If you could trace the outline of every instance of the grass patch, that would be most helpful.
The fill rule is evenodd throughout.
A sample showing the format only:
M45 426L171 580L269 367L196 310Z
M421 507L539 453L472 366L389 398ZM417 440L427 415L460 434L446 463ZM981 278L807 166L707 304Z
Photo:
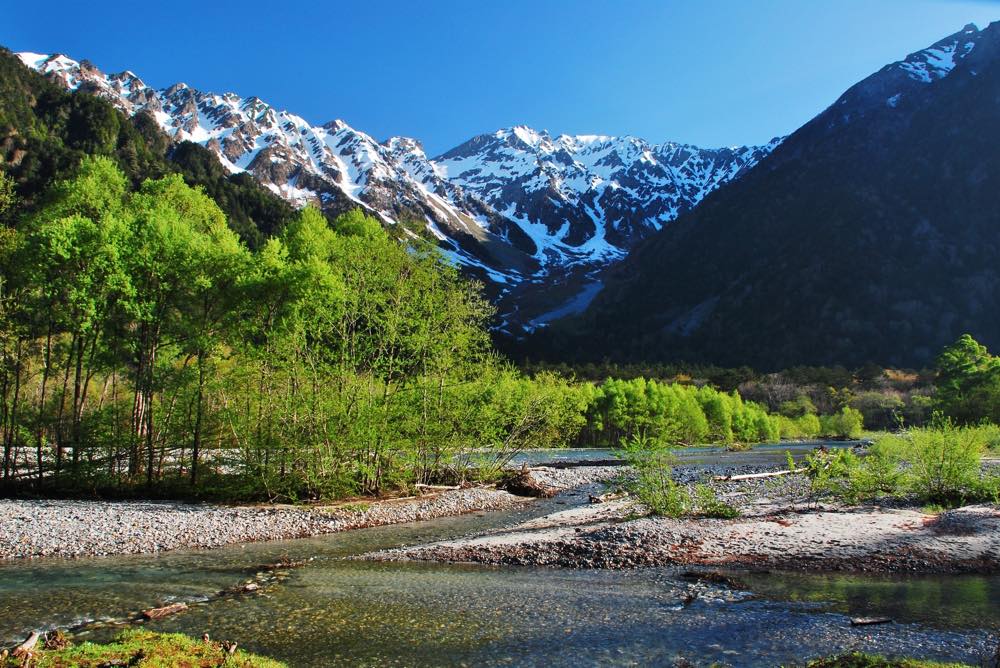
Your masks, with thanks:
M372 503L364 501L356 501L342 504L334 508L333 510L341 511L359 514L366 512L372 507Z
M903 658L890 658L858 652L853 652L844 654L812 660L806 664L806 668L974 668L966 664L952 663L942 663L938 662Z
M182 634L164 634L141 630L130 630L122 633L112 643L98 644L87 642L58 649L37 649L30 664L34 668L102 668L108 666L127 666L146 668L289 668L284 663L251 654L238 649L230 655L222 643L194 639ZM23 665L20 659L12 658L0 663L4 668Z
M886 496L908 497L924 504L949 508L980 502L1000 503L1000 476L996 471L984 472L980 463L995 431L994 427L958 427L946 421L929 428L912 429L904 434L879 436L869 449L866 456L860 457L848 450L818 452L808 457L806 463L814 494L840 499L849 503Z

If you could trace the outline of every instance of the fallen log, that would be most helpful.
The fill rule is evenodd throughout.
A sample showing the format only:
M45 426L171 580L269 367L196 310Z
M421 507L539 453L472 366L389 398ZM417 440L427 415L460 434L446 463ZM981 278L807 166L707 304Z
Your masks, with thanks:
M462 488L461 485L433 485L427 484L417 483L413 486L419 490L446 491L458 490Z
M188 605L182 602L180 602L157 608L154 608L143 611L142 616L148 620L157 620L178 613L187 609Z
M893 623L892 618L882 617L875 617L871 618L851 618L851 626L866 626Z
M806 472L807 468L798 468L798 469L750 474L733 475L723 476L714 476L712 480L725 482L730 481L737 481L764 478L776 477Z
M543 485L534 479L529 468L525 465L521 470L510 474L496 486L497 488L518 496L542 498L549 498L553 496L559 491L555 488Z
M625 498L629 496L629 492L609 492L601 495L590 495L589 499L591 504L595 504L604 503Z
M538 468L544 468L561 469L587 467L624 466L628 464L627 460L616 458L610 459L581 460L571 461L557 461L534 464Z
M13 650L12 655L15 658L27 659L32 655L41 636L40 632L36 631L32 631L28 638Z

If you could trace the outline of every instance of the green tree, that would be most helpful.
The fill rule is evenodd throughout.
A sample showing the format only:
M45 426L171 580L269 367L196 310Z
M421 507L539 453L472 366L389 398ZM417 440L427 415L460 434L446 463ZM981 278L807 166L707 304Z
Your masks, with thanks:
M989 353L985 346L978 343L966 333L954 343L943 350L937 361L936 391L934 397L935 408L960 424L971 424L986 419L995 422L1000 421L1000 360Z

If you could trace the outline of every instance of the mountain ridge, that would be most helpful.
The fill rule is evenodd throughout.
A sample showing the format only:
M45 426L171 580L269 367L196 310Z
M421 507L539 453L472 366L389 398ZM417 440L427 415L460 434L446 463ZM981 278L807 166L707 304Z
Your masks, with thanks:
M1000 342L1000 278L994 266L1000 249L1000 220L993 195L1000 189L1000 162L993 149L1000 137L994 118L1000 111L1000 22L980 30L970 26L865 78L789 137L745 177L710 194L699 206L636 247L629 258L609 271L610 281L583 316L533 340L534 355L594 359L695 361L777 368L801 364L861 364L867 362L911 366L929 363L936 351L966 331L993 347Z
M230 173L248 172L271 190L298 207L311 202L332 213L360 205L390 224L414 219L426 227L452 259L504 295L516 287L544 295L550 285L571 283L579 276L620 260L637 241L697 204L710 191L743 175L778 143L733 149L705 149L677 143L651 144L638 138L589 135L552 137L520 125L477 137L431 160L418 140L395 136L381 142L337 119L316 127L295 114L272 107L258 97L203 92L181 82L156 90L131 71L107 75L92 64L65 56L21 52L21 62L65 87L105 97L127 114L149 113L174 141L191 140L212 150ZM499 192L491 186L503 171L517 172ZM467 148L485 136L483 152L476 156ZM539 140L521 145L506 140L531 135Z

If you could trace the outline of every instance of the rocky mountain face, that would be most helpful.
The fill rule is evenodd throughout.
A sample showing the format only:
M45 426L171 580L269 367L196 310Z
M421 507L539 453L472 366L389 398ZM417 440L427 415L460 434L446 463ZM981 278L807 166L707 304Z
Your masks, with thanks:
M864 79L787 139L746 176L709 196L693 210L637 246L628 259L610 271L614 275L583 317L556 326L531 341L534 356L635 359L687 360L775 368L798 364L861 364L865 362L913 366L929 363L940 349L966 331L993 348L1000 345L1000 209L995 205L1000 179L1000 22L980 31L973 25Z
M776 140L766 146L709 150L675 143L651 144L639 138L590 135L552 137L547 133L522 126L478 136L433 160L437 174L480 198L526 233L532 244L527 248L545 266L619 259L633 244L695 206L705 195L724 183L736 179L767 155L780 142Z
M655 145L634 137L557 136L519 126L479 136L437 158L430 160L417 140L397 136L381 142L337 119L319 127L254 97L203 92L182 83L156 90L133 73L105 74L90 63L58 55L20 53L22 62L66 87L106 98L127 114L149 113L174 141L193 141L211 149L229 172L248 172L277 194L297 206L312 203L333 214L360 205L392 224L413 221L427 228L455 261L488 284L499 301L505 324L517 329L537 315L578 297L582 278L622 258L635 243L698 204L710 191L743 175L778 144L713 150L672 143Z

